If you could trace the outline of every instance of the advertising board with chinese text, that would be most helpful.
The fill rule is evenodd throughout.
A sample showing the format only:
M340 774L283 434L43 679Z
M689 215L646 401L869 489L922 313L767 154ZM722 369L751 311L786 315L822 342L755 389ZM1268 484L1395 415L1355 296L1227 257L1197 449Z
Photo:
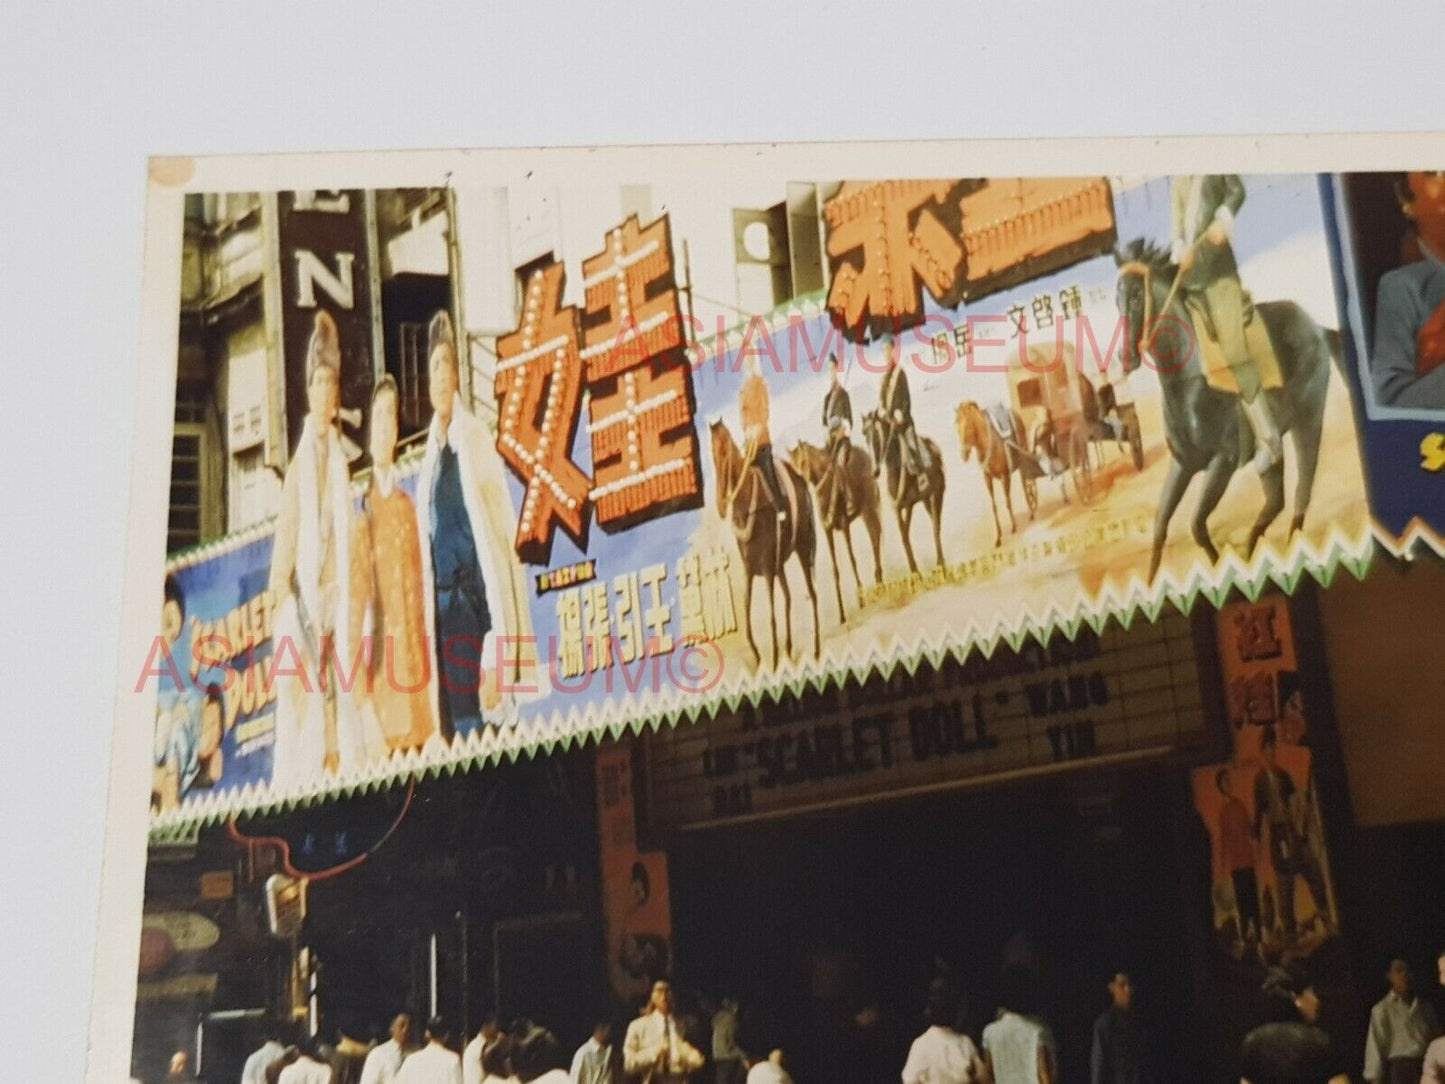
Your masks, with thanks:
M247 402L269 418L243 446L198 412L201 505L209 469L223 476L226 527L169 558L162 625L136 686L158 688L153 828L161 832L241 810L273 808L404 777L699 715L1045 637L1211 598L1365 567L1375 541L1341 322L1328 180L1313 174L772 181L691 186L673 173L649 186L524 185L256 195L287 212L255 217L277 265L260 269L253 312L287 327L259 385L241 381L224 344L247 311L187 300L203 331L182 330L182 380L207 381L232 420ZM343 212L357 235L322 229L305 218ZM172 490L172 540L186 532Z

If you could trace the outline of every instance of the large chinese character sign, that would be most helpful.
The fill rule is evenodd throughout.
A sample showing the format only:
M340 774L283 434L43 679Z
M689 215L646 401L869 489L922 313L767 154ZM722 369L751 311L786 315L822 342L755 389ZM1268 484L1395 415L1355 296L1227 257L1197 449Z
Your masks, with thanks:
M1315 175L777 180L781 210L739 241L733 226L758 191L723 177L636 184L459 187L451 203L395 192L285 193L254 228L284 227L275 268L281 337L268 336L264 304L253 328L220 344L211 402L246 404L219 444L204 418L177 429L175 495L188 501L225 473L210 514L234 528L170 558L160 631L137 684L157 691L154 787L157 829L499 758L597 733L617 734L953 653L957 655L1170 606L1363 567L1375 542L1355 426L1356 371L1342 350L1328 187ZM1238 943L1283 943L1318 895L1305 872L1282 881L1268 828L1230 822L1227 865L1252 848L1258 891L1219 888L1230 904ZM1244 735L1271 733L1287 778L1294 723L1279 674L1260 663L1233 672L1227 698ZM738 260L766 241L771 298L804 283L823 286L756 312ZM1240 649L1264 659L1281 630L1253 617L1238 630ZM1226 781L1247 810L1263 753L1252 750ZM447 207L446 229L423 229L425 206Z

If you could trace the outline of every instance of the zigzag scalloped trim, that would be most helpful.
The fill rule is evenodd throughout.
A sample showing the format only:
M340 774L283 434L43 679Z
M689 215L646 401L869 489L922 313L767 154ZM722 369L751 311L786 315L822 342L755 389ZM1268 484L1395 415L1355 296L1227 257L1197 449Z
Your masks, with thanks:
M401 783L490 766L585 744L716 716L719 712L841 683L891 675L900 667L911 676L925 663L936 668L949 654L960 660L975 651L988 658L1002 645L1017 651L1031 636L1042 644L1059 630L1072 640L1085 623L1098 634L1113 620L1126 630L1140 614L1153 624L1168 604L1186 614L1200 595L1218 606L1235 588L1254 601L1272 584L1291 595L1306 573L1327 588L1342 566L1361 581L1368 570L1376 544L1397 557L1406 555L1418 541L1445 558L1445 541L1417 519L1399 539L1376 526L1356 542L1334 529L1321 549L1307 541L1295 542L1288 563L1266 549L1248 563L1231 551L1212 570L1196 566L1182 582L1167 572L1150 588L1137 573L1122 587L1111 586L1067 609L1052 604L1041 612L1023 606L1011 622L998 622L983 630L975 620L964 629L930 637L925 629L911 643L896 635L862 653L854 648L825 664L823 660L785 661L764 685L740 674L702 695L675 688L643 699L631 693L585 712L576 707L521 718L503 730L488 728L455 739L449 747L435 740L427 749L392 756L341 777L325 778L285 794L276 794L268 784L209 794L173 810L151 815L150 842L160 844L189 839L199 828L238 814L268 814L375 791Z

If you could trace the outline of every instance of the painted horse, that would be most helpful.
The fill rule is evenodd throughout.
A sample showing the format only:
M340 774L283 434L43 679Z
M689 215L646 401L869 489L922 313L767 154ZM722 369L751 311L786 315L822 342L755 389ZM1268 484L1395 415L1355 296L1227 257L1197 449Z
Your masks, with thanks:
M875 477L882 469L886 476L886 488L895 513L905 554L912 574L918 575L919 571L912 548L910 530L915 505L922 504L931 519L938 568L944 564L941 542L941 516L945 485L942 456L938 445L929 438L920 438L930 458L927 474L929 485L924 489L914 468L907 463L900 428L886 420L875 410L863 414L863 431L873 458Z
M1012 442L1004 437L976 401L964 401L956 409L956 423L965 462L977 455L989 495L996 530L995 547L1001 546L1002 534L994 483L1000 483L1011 525L1011 533L1017 533L1017 525L1012 503L1012 479L1026 450L1015 442L1026 439L1022 419L1017 410L1009 410L1012 436ZM1031 519L1036 509L1031 509Z
M779 652L776 622L775 587L781 587L785 606L786 652L792 655L791 594L787 580L786 562L793 556L798 560L812 605L814 656L820 655L820 636L814 574L817 538L811 498L802 477L784 460L775 459L781 485L792 498L789 517L780 525L778 510L758 467L748 464L728 428L719 420L710 425L719 517L730 521L742 560L745 578L744 609L746 639L756 664L761 661L752 630L751 604L754 578L761 577L767 583L773 667L778 666Z
M1126 374L1140 367L1147 353L1159 375L1165 432L1171 458L1155 519L1149 578L1152 582L1162 562L1169 524L1192 478L1203 471L1205 478L1191 525L1193 539L1214 563L1220 555L1207 530L1207 519L1219 503L1235 471L1251 458L1253 437L1236 396L1208 385L1189 313L1173 282L1178 270L1166 250L1142 238L1115 251L1118 268L1116 302L1125 326L1122 361ZM1279 364L1283 386L1265 392L1281 432L1290 435L1298 464L1290 537L1302 528L1311 498L1319 457L1325 405L1332 365L1340 361L1339 332L1321 327L1296 301L1280 300L1255 304L1253 318L1263 320ZM1265 501L1249 533L1247 556L1286 505L1283 459L1262 476Z
M863 602L863 587L856 562L851 533L853 521L862 518L873 550L875 583L882 583L880 494L871 456L862 448L851 446L845 472L828 450L805 442L800 442L789 451L789 461L813 489L819 501L823 531L832 563L836 597L841 622L846 622L834 536L841 532L853 573L860 607Z

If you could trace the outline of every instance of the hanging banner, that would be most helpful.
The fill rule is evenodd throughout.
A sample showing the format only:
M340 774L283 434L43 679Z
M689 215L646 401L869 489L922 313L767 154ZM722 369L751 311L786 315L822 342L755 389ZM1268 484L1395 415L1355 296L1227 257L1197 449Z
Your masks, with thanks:
M724 203L715 251L693 243L686 264L672 214L613 217L521 268L491 268L494 252L461 252L461 268L513 277L518 303L516 328L486 341L439 312L379 384L357 429L348 415L350 311L339 308L341 402L294 385L328 355L329 332L313 320L306 340L286 338L287 403L304 411L275 524L173 559L170 571L185 598L184 618L156 643L137 688L163 684L157 731L156 828L299 801L572 739L690 717L741 702L1045 637L1211 597L1366 566L1373 537L1331 256L1329 189L1314 174L818 182L816 212L832 282L760 316L696 316L704 275L736 283L734 224ZM328 306L345 294L341 257L295 257L284 282ZM284 218L355 214L364 192L286 196ZM424 440L397 456L398 400L405 394L431 422ZM367 442L372 469L350 476L350 433ZM181 654L179 692L165 688L169 654ZM580 209L619 203L568 190Z
M369 193L362 190L328 191L280 192L277 197L279 266L288 450L295 451L308 406L307 391L312 353L310 345L318 312L330 317L338 331L341 431L349 462L359 457L364 447L361 419L369 403L376 363L375 317L380 300L376 295L373 231L368 222Z
M659 851L643 853L638 850L630 743L612 743L598 748L596 766L600 865L606 935L608 973L613 993L621 999L645 998L655 979L670 976L672 963L671 909L666 853Z
M1338 935L1338 917L1313 772L1305 691L1299 677L1287 598L1273 594L1257 602L1237 601L1218 611L1218 643L1233 743L1233 758L1228 762L1196 769L1193 775L1194 806L1209 830L1212 850L1214 927L1221 947L1236 958L1262 964L1288 953L1307 956Z

